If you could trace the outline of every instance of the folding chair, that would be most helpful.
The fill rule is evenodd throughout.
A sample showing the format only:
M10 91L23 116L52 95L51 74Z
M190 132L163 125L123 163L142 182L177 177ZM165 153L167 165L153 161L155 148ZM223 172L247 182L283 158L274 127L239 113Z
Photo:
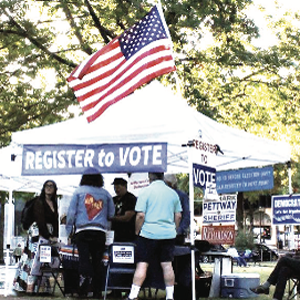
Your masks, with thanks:
M286 300L291 300L295 298L296 298L300 291L300 277L291 277L293 278L289 278L288 283L288 297L287 295Z
M132 283L133 276L135 271L135 243L117 243L117 242L110 245L109 254L109 260L107 268L105 286L104 296L104 300L106 300L106 297L108 289L115 290L113 289L122 290L126 289L130 290Z
M49 286L48 288L52 290L51 294L53 295L57 284L64 297L65 295L64 288L62 284L60 279L62 276L63 269L62 267L60 255L57 247L52 245L48 245L42 244L44 245L40 245L40 261L41 265L40 269L41 275L39 279L38 284L37 292L40 292L41 285L49 280ZM54 281L52 288L50 283L51 275Z

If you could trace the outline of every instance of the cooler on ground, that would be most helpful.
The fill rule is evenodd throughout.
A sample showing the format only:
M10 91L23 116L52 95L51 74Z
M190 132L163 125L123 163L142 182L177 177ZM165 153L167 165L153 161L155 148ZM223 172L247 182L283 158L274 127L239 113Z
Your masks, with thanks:
M256 288L260 283L260 275L257 273L230 273L232 274L221 275L221 298L248 298L257 297L258 295L251 291L250 288Z

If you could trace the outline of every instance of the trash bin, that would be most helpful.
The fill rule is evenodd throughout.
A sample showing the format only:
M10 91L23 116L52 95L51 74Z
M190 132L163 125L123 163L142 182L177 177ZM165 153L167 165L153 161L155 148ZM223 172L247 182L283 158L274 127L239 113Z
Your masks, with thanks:
M210 290L212 278L212 272L207 271L203 271L205 272L201 274L200 275L196 274L195 286L196 292L196 299L203 298L208 298Z

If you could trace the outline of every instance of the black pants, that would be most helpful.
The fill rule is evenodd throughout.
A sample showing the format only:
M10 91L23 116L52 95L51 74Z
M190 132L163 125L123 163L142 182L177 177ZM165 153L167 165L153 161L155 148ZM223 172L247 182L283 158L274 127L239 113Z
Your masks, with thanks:
M105 248L105 242L106 238L104 232L95 230L84 230L75 235L75 241L78 249L79 257L79 265L78 270L80 275L84 277L88 277L92 278L93 293L98 294L102 289L103 275L102 259Z
M293 258L285 256L280 258L278 262L268 279L268 282L273 285L276 285L275 292L273 298L275 298L279 300L282 300L287 282L289 278L296 276L299 276L300 272L300 260L298 259Z

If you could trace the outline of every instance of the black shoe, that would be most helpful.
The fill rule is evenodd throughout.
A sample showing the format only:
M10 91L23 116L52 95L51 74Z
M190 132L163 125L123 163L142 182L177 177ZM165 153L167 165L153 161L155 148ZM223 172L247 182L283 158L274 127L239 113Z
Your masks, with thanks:
M261 285L255 288L250 288L251 291L257 294L269 294L269 288L264 287L264 286Z

